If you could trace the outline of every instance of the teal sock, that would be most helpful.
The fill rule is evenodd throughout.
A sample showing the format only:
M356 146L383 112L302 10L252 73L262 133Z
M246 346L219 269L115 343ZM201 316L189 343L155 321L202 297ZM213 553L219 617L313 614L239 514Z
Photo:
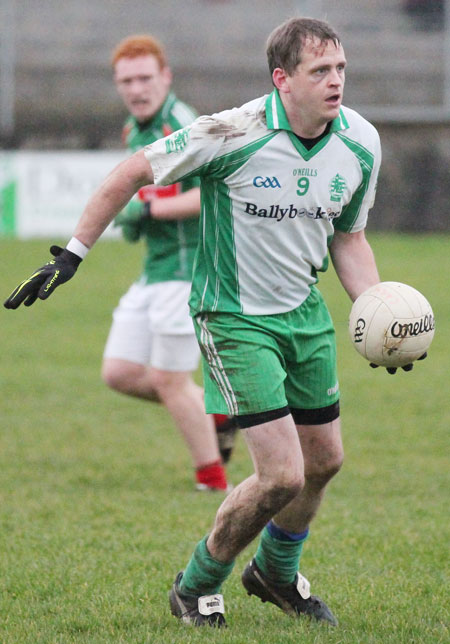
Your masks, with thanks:
M291 583L295 580L299 565L300 558L304 543L308 535L308 530L300 534L290 533L279 528L271 522L262 530L260 542L255 557L256 564L260 569L270 580L279 584L286 584Z
M197 545L185 570L180 583L180 590L182 594L193 595L197 596L214 594L219 592L224 581L230 574L234 566L235 561L228 563L223 563L216 560L211 556L206 545L207 536L197 544Z

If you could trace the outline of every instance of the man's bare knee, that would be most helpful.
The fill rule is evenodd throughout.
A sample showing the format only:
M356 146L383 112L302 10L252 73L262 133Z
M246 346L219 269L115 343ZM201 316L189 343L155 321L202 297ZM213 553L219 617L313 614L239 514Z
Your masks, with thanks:
M191 384L192 380L190 372L173 372L152 368L151 372L152 384L154 389L162 400L166 399L174 394L178 394L185 391L187 386Z
M149 369L143 365L123 360L115 359L105 359L102 366L101 376L106 385L117 392L150 400L160 401L154 390Z
M320 486L324 485L336 475L340 470L343 464L344 456L342 449L337 449L331 453L328 453L326 458L318 459L311 463L307 463L305 467L305 476L308 482L312 483L313 482Z
M304 476L300 472L280 472L280 474L268 480L262 482L262 484L266 489L266 497L269 503L273 508L276 511L283 507L299 494L302 490L305 484Z
M300 427L300 435L305 465L305 476L308 483L320 488L326 485L326 483L338 473L343 463L344 457L343 447L340 430L340 420L336 419L330 423L322 426L308 427Z
M109 387L114 390L118 391L123 392L125 387L125 375L123 370L116 366L105 361L102 366L101 376L104 383Z

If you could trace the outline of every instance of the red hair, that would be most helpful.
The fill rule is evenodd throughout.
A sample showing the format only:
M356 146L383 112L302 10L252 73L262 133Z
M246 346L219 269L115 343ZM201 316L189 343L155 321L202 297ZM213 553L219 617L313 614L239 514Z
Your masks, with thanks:
M154 37L147 35L133 35L124 39L117 45L112 54L111 62L114 67L120 58L134 58L149 55L155 56L161 69L167 66L167 62L165 52L161 43Z

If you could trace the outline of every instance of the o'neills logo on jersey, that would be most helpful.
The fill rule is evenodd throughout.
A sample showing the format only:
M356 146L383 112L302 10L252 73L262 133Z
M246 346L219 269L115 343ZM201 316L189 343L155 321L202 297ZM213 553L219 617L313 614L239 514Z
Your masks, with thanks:
M404 323L394 322L391 328L391 335L396 338L415 337L428 332L434 330L435 324L434 316L431 314L427 314L415 322Z
M312 209L298 208L293 204L283 207L278 204L273 204L266 208L260 208L256 203L246 202L245 207L245 213L254 216L273 219L278 222L282 221L286 216L289 219L301 218L305 217L316 220L326 220L331 221L340 216L341 211L334 211L329 208L325 209L320 206L313 207Z

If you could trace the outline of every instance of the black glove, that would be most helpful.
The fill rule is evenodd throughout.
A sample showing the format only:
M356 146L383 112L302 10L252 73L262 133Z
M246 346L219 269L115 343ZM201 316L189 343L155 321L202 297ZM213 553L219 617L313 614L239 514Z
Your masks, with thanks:
M413 363L409 363L405 365L400 368L407 372L412 370L413 368ZM396 367L387 367L386 369L388 373L392 375L396 373L397 369ZM421 356L416 360L423 360L427 357L427 353L426 352ZM370 367L374 368L378 368L380 366L374 363L370 363Z
M43 300L49 297L56 287L72 278L82 260L78 255L66 249L54 245L50 247L50 251L55 258L50 260L43 266L35 271L30 277L19 284L3 304L8 309L16 309L23 301L25 306L31 306L38 297Z

